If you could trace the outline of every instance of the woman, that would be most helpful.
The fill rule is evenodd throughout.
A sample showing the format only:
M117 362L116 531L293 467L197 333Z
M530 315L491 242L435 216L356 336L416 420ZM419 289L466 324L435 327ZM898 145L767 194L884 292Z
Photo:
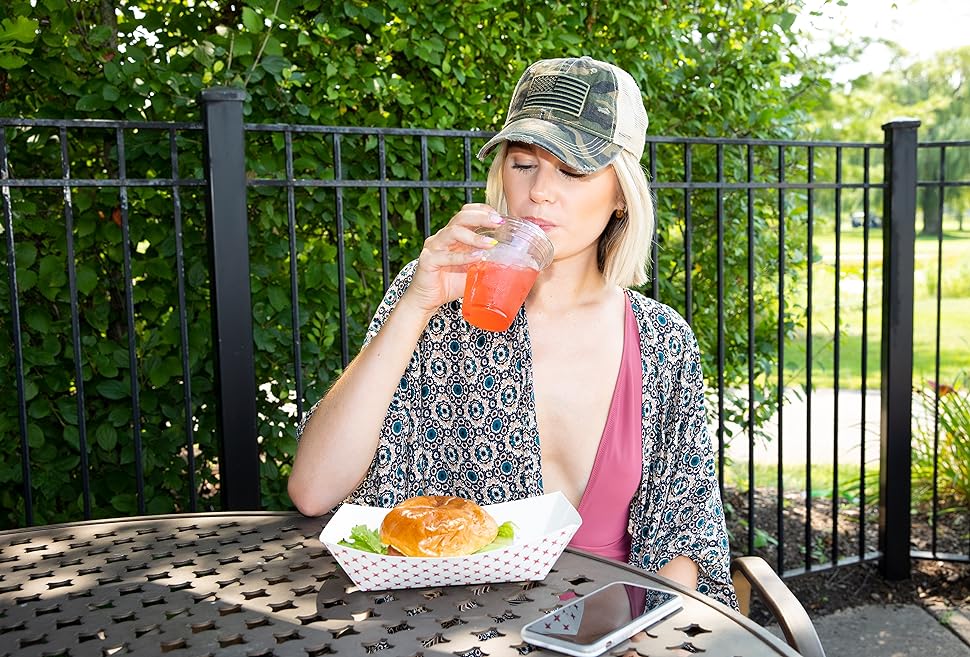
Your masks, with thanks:
M536 61L516 85L504 129L484 146L478 157L496 151L487 179L487 204L467 204L425 243L419 258L405 267L388 290L370 326L363 349L304 423L288 490L296 506L307 515L321 515L345 499L388 507L417 494L456 494L486 505L561 490L585 519L571 545L655 571L731 605L737 605L729 575L729 551L704 408L704 392L697 343L688 325L671 309L626 287L644 284L654 216L649 188L641 165L647 119L639 88L628 73L610 64L586 57ZM555 246L554 263L542 271L510 329L494 334L468 325L460 315L466 268L493 244L475 230L502 221L500 213L526 218L542 228Z

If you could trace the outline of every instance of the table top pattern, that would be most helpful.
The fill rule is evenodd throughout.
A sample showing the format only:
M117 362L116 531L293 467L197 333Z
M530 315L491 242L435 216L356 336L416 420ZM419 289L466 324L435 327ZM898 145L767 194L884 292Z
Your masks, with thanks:
M552 654L524 643L518 633L522 625L574 595L583 595L612 580L639 581L657 586L662 584L639 571L578 552L566 551L544 581L438 587L366 592L357 590L317 538L325 521L292 514L251 512L177 515L67 524L0 532L0 656L49 657L105 657L129 654L198 657L209 655L271 656L370 655L489 657L503 655ZM683 590L685 608L650 629L646 638L616 647L610 655L795 655L785 644L737 614Z

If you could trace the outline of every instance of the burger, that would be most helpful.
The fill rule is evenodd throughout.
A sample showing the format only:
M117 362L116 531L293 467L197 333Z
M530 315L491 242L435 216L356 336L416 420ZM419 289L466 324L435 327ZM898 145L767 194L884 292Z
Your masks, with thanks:
M459 557L504 547L513 542L515 529L511 521L498 525L491 515L474 502L463 497L432 495L412 497L391 509L384 518L378 531L363 525L357 525L352 528L349 539L338 541L340 545L383 555L413 557Z
M463 556L477 552L494 541L498 534L498 526L495 520L476 503L460 497L446 496L416 496L408 499L396 506L385 516L380 529L380 541L403 556L418 557L448 557Z

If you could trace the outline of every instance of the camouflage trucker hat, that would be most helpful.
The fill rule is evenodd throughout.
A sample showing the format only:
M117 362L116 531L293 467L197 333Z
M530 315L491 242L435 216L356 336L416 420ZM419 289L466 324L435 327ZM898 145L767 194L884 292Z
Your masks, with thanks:
M477 156L482 159L504 140L540 145L576 171L592 172L609 165L625 149L640 159L643 153L648 119L639 87L627 72L611 64L584 57L540 60L529 66L516 85L503 129L485 144Z

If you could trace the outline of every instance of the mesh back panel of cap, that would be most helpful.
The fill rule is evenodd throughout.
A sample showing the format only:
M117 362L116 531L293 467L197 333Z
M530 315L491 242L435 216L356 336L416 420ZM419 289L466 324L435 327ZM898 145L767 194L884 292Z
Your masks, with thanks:
M642 157L645 141L645 135L648 125L648 118L644 108L641 93L632 77L625 71L614 66L613 71L617 78L618 88L617 123L616 129L615 142L636 155Z

